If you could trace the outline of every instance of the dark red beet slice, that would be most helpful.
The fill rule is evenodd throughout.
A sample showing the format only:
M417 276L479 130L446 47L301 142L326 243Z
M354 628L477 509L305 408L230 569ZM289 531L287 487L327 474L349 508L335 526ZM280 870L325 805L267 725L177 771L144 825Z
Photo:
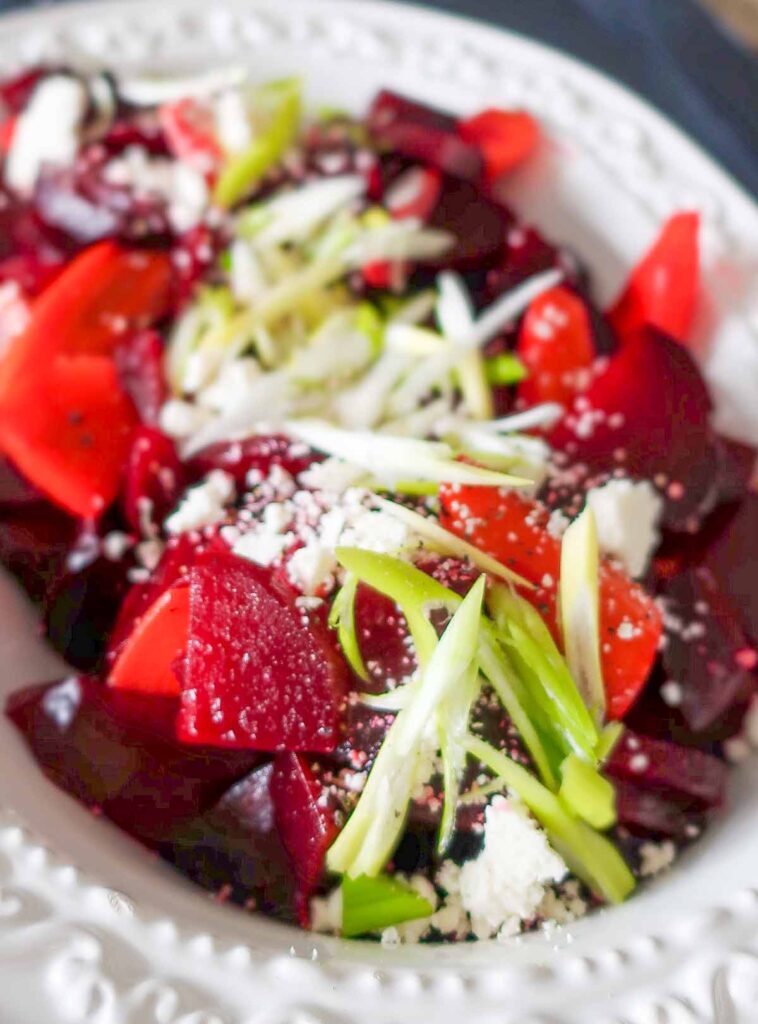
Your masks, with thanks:
M46 503L40 503L5 509L0 520L0 562L17 578L33 600L41 600L52 585L65 571L66 555L76 535L77 524L61 511Z
M719 501L725 503L741 500L748 493L751 481L755 478L758 467L758 451L755 447L724 437L718 437L716 441L719 454L719 475L718 479Z
M752 647L742 628L731 601L707 569L688 569L667 582L661 591L665 597L666 613L664 618L666 642L661 654L662 666L667 679L677 682L681 698L678 707L688 726L694 733L703 733L712 728L736 705L745 705L756 688L757 678L754 671L758 663L758 654Z
M168 156L169 152L163 131L153 110L141 111L127 118L118 118L111 126L107 133L98 143L111 155L118 155L128 148L134 146L142 147L154 156Z
M142 422L149 426L157 426L161 407L168 397L168 388L163 367L164 346L161 337L155 330L143 330L122 340L117 346L115 352L116 363L122 386L132 399Z
M11 114L17 114L21 112L31 97L33 91L42 78L56 70L51 67L36 66L27 69L15 76L4 79L0 83L0 105Z
M215 895L221 901L231 901L250 909L258 909L290 922L295 922L295 881L290 863L276 826L270 787L274 764L269 763L258 768L237 782L205 813L186 821L175 823L159 849L161 856L194 882Z
M512 218L504 208L484 197L472 183L444 177L438 202L428 219L430 227L443 229L450 232L456 240L452 248L433 261L429 261L425 266L436 269L445 267L463 271L471 269L480 270L499 261L504 253L506 234Z
M4 457L0 456L0 505L14 507L33 505L45 501L44 496L38 491L20 475L11 462Z
M660 490L665 500L664 521L671 529L693 529L713 506L718 496L716 488L718 453L708 421L711 404L707 389L694 361L683 346L650 329L634 338L610 359L607 370L599 375L558 425L550 438L555 447L567 453L572 462L587 467L586 485L617 471L636 478L651 480Z
M280 435L254 437L243 441L215 444L198 453L188 465L188 472L192 480L199 480L215 469L220 469L233 476L239 490L245 490L249 471L257 471L265 479L273 466L280 466L294 477L321 458L300 445Z
M676 801L629 781L615 779L613 782L616 795L616 809L619 824L638 834L658 835L680 840L694 839L703 827L703 815Z
M221 543L216 537L196 539L193 535L186 533L169 539L158 564L146 582L133 584L126 594L110 636L107 661L112 664L139 617L169 588L179 582L188 579L191 567L207 550L221 549Z
M649 789L684 798L702 807L717 807L723 802L728 774L728 766L717 758L698 750L682 747L667 741L639 735L626 729L605 765L606 773L613 778L633 783L644 789Z
M355 617L357 636L364 663L370 678L358 687L369 692L382 693L391 685L408 677L414 670L416 663L404 618L392 601L362 583L356 592Z
M160 431L152 427L143 426L136 431L125 467L122 497L124 515L128 524L135 533L140 534L142 525L149 522L159 529L168 514L175 507L184 488L184 469L177 455L174 442Z
M289 858L297 885L295 901L298 918L303 928L309 924L309 902L323 876L326 852L338 833L334 815L335 807L329 807L328 793L321 784L308 763L301 755L286 753L275 756L270 786L276 823L280 838Z
M162 841L176 823L200 813L217 801L226 788L256 765L257 755L247 752L223 752L183 746L172 736L177 707L176 700L113 690L88 677L72 677L62 682L33 687L11 696L5 712L22 733L45 773L62 789L94 809L99 810L138 839L148 842Z
M477 148L464 142L458 134L456 119L447 114L384 89L375 98L368 112L367 121L369 129L378 143L410 159L426 163L450 175L471 181L479 181L483 170L483 160Z
M190 572L190 639L183 675L181 708L177 725L179 737L186 742L274 751L329 752L336 747L341 706L347 686L347 669L335 651L325 624L314 616L309 619L294 605L295 592L289 592L265 570L232 554L210 554Z
M108 636L120 611L122 601L129 587L127 573L130 562L124 560L114 561L101 556L101 537L85 528L67 553L64 570L46 591L43 610L47 637L55 648L75 667L86 672L92 672L100 667L108 642Z
M560 268L566 275L567 283L574 285L583 281L585 275L576 258L571 253L548 242L536 228L515 223L513 215L508 211L511 226L506 234L501 264L487 273L485 292L485 303L491 302L504 293L514 288L528 278L549 269Z
M714 529L709 529L707 538L699 553L699 562L709 570L731 602L744 630L754 645L758 643L758 572L756 568L756 539L758 535L758 493L749 493L733 513L719 518Z

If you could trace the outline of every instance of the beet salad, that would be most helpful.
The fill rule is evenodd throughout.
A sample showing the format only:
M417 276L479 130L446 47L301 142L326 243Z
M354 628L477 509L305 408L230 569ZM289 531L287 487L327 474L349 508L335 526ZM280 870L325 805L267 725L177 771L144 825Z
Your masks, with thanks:
M0 86L0 558L38 607L48 639L71 666L69 677L12 694L4 709L50 780L220 899L319 931L396 943L507 938L627 900L645 879L667 869L724 802L729 762L744 756L758 736L754 449L713 431L708 389L689 347L699 288L698 213L673 211L609 308L599 309L583 258L519 219L501 195L510 174L526 175L545 138L528 112L489 108L461 119L387 90L377 95L362 118L308 105L296 78L260 84L233 67L181 79L130 78L40 66Z

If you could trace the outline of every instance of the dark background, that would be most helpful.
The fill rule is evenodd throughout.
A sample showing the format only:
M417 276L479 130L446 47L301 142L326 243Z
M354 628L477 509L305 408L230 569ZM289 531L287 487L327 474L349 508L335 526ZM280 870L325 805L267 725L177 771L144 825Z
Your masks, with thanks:
M717 158L754 196L758 197L758 59L694 0L432 0L416 0L419 6L434 7L510 28L569 52L632 87L671 118ZM0 11L37 5L26 0L0 0Z

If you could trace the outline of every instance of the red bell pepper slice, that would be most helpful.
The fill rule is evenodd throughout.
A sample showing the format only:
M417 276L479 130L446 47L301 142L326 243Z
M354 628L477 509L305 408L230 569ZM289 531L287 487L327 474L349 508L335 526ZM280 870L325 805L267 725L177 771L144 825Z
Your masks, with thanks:
M667 220L654 244L632 272L621 293L607 314L610 323L623 343L645 326L652 326L682 342L687 341L693 322L699 283L699 215L695 212L682 212L674 215Z
M179 695L180 687L172 666L186 652L189 630L189 588L186 583L165 591L138 620L129 638L123 646L107 679L108 685L120 689L134 690L157 695Z
M514 492L505 493L493 488L443 486L440 493L442 525L496 558L534 584L538 589L522 593L541 613L557 643L561 643L557 605L561 542L547 530L548 510L539 503L525 500ZM661 616L651 597L625 574L605 561L600 568L600 633L601 661L608 705L608 718L622 719L643 689L654 663L662 628ZM623 622L628 625L618 634Z
M32 320L27 330L4 358L0 370L0 404L20 368L26 364L34 373L48 360L59 354L72 355L111 355L118 340L126 333L149 325L166 314L171 309L173 274L169 255L163 252L124 249L111 241L104 241L80 253L43 293L34 305Z
M494 182L505 175L531 155L539 142L540 132L538 122L526 111L512 111L490 108L458 123L458 133L465 142L477 147L482 154L485 167L485 176L489 182Z
M114 362L106 356L60 356L37 373L31 370L19 376L12 391L5 395L0 406L0 447L10 458L26 479L64 509L83 518L97 516L112 502L118 490L123 467L137 420L133 406L120 389Z
M520 325L516 351L530 374L519 386L518 397L528 405L551 401L566 405L587 385L590 371L596 355L591 324L585 303L574 293L560 285L544 293L531 303Z

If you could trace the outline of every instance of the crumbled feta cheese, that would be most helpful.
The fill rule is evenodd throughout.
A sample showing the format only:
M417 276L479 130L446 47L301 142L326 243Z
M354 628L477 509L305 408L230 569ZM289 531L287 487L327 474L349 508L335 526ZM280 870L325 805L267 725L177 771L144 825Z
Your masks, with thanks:
M325 897L315 897L310 900L310 927L314 932L327 933L337 933L341 930L342 922L342 893L340 887L336 887Z
M135 556L140 566L151 572L156 567L163 553L164 547L163 542L154 538L143 541L136 545L135 550Z
M676 846L672 841L666 840L661 843L645 842L640 848L641 864L639 873L641 877L653 877L668 869L674 861L676 856Z
M252 131L244 96L240 89L228 89L219 94L214 103L216 133L220 143L227 152L234 153L244 150L252 141Z
M295 551L287 563L287 570L289 578L297 588L305 594L312 595L322 586L337 569L337 561L333 550L318 541L314 540Z
M139 196L153 195L165 201L170 222L174 230L181 233L190 229L200 221L209 203L209 191L204 177L198 170L186 163L161 157L152 157L143 146L128 146L121 155L109 161L104 168L104 178L111 183L130 188Z
M550 846L544 833L515 798L495 797L485 813L484 847L478 857L463 864L460 873L460 891L462 903L471 918L473 932L480 938L490 938L513 920L520 922L533 919L544 896L546 883L561 881L567 873L566 865Z
M644 574L651 556L660 541L658 529L662 508L662 500L648 481L636 482L623 479L610 481L601 487L590 489L586 499L596 516L599 546L602 552L618 559L633 577L639 577Z
M103 556L108 560L113 561L117 561L121 560L133 542L131 537L123 531L114 530L109 532L103 537L102 544L102 548Z
M292 544L294 538L292 534L279 535L266 531L253 530L242 535L232 546L233 553L264 567L270 566L281 558L286 549Z
M364 470L350 463L334 458L328 458L322 462L313 464L299 474L299 483L306 488L338 494L352 487L366 475Z
M256 359L251 357L243 357L223 364L211 382L202 388L197 395L197 401L205 408L227 415L243 407L248 402L251 389L256 383L260 383L262 373L260 365Z
M182 439L188 437L200 429L208 421L208 412L204 409L190 403L177 399L170 399L161 407L159 420L161 429L169 436L176 439Z
M17 122L5 168L5 180L11 187L23 192L31 191L43 166L47 164L66 166L73 162L78 149L80 130L88 104L88 96L84 84L73 76L60 74L47 77L40 82Z
M191 530L199 529L219 522L225 516L225 507L233 501L235 496L235 479L221 470L213 470L203 481L187 491L176 509L165 521L165 530L171 534L178 534Z
M589 909L589 904L581 897L578 880L570 879L561 886L547 889L538 910L539 916L547 923L562 925L575 921L586 915Z
M351 546L373 551L395 555L412 544L416 537L408 526L394 516L382 511L363 509L354 515L341 534L340 543L345 546Z

